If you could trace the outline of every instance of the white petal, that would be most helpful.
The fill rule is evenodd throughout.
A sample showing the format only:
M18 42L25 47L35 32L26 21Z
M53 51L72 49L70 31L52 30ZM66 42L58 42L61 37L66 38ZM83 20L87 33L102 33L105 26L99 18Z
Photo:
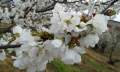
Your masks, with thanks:
M65 54L62 58L62 60L65 64L69 64L80 63L81 61L81 56L79 54L72 50L68 50L68 52L67 50Z
M34 47L30 49L29 54L30 57L35 58L37 55L39 51L38 50L40 49L36 48L34 48Z
M72 24L76 25L80 24L80 16L78 15L74 15L72 19L71 20Z
M30 66L27 68L27 72L36 72L37 69L36 66Z
M90 47L88 46L94 47L96 43L97 44L99 40L99 38L97 34L90 34L85 37L80 39L80 42L81 46Z
M21 26L18 25L14 27L13 30L14 35L16 33L20 33L21 35L23 30Z
M28 58L24 58L22 59L18 59L14 61L13 65L18 68L20 69L24 69L28 67L26 66L29 65L29 59Z
M104 33L107 29L107 21L108 23L107 17L101 14L97 14L94 18L89 21L88 24L94 24L92 25L96 28L96 32L99 34L102 34L103 31Z
M56 39L52 41L52 44L55 45L53 46L57 48L61 46L62 45L62 41L58 39Z
M75 46L77 47L73 48L74 51L81 54L85 54L86 53L85 48L81 47L79 47Z
M31 34L30 30L24 30L21 36L20 37L20 43L32 45L35 45L35 43L34 39Z
M0 54L0 60L2 60L2 61L6 59L6 55L3 49L2 52Z
M62 44L62 40L56 39L54 40L48 40L45 42L44 43L46 48L59 48Z
M47 66L48 61L43 61L45 62L40 62L42 63L38 64L37 68L38 66L37 71L44 71L46 68L46 64Z

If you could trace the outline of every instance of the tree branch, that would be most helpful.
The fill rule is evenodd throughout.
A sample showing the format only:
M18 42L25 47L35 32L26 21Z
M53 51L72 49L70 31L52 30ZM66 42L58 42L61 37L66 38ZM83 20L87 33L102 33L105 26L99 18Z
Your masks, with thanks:
M106 13L107 9L111 7L113 4L114 6L114 2L115 3L119 0L112 0L110 3L101 13L102 14Z
M15 45L2 45L1 44L0 49L4 49L13 48L17 48L21 47L21 44L17 44Z
M54 9L54 7L56 4L57 3L65 4L72 3L81 2L79 1L67 2L67 0L61 1L57 1L53 0L53 3L50 5L46 7L39 10L36 10L37 13L42 12L44 12L49 11Z
M37 13L42 12L50 11L50 10L54 9L55 4L56 6L57 1L54 0L52 4L46 7L39 10L36 10Z

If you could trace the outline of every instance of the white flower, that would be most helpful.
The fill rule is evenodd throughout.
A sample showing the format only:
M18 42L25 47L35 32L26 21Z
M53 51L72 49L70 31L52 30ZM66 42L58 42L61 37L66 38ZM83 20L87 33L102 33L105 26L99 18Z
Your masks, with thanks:
M53 44L51 45L55 45L53 46L57 48L60 47L62 45L62 41L57 39L53 40L51 43Z
M34 38L31 34L31 31L26 29L22 29L22 27L18 25L17 26L13 28L13 33L19 33L20 35L20 37L16 39L17 40L13 42L15 43L16 41L16 43L27 44L32 45L30 46L36 45L35 40L34 42Z
M46 66L46 65L48 62L48 60L52 60L49 54L48 56L44 51L45 50L41 50L41 49L37 47L27 46L23 46L18 50L16 50L17 56L15 58L16 60L14 62L14 66L20 69L27 69L27 72L33 72L45 70Z
M23 30L21 26L19 25L18 25L14 27L13 28L12 30L14 34L17 33L18 33L22 34Z
M76 47L73 48L74 51L80 54L85 54L86 53L85 48L76 46Z
M6 54L4 50L3 49L1 53L0 51L0 60L2 60L2 61L6 59Z
M32 46L35 45L36 45L34 39L34 37L32 37L30 30L24 30L21 36L20 37L20 43L24 44L28 44Z
M5 12L3 13L3 17L8 19L10 15L9 10L8 12L8 8L5 8Z
M87 15L89 12L89 10L87 9L82 12Z
M81 62L81 56L79 54L72 50L68 50L64 53L66 54L62 57L62 61L66 64L70 64L79 63Z
M19 7L21 6L22 2L21 0L13 0L14 4L15 5Z
M0 45L4 45L8 44L8 41L5 41L2 37L0 40Z
M80 24L80 14L76 13L78 12L72 11L70 12L65 12L61 15L60 16L62 25L63 23L65 27L66 25L67 29L69 29L70 26L73 30L75 26Z
M65 28L63 27L65 26L61 25L58 21L58 24L54 23L56 24L53 23L50 28L50 32L55 34L60 33L64 33Z
M81 46L90 47L88 46L94 47L96 43L97 44L99 40L99 38L97 34L90 34L85 37L80 39L80 42Z
M31 48L29 52L28 52L30 57L34 58L38 56L37 55L39 52L39 48L34 47L32 48Z
M78 32L82 30L77 29L77 27L75 26L80 24L80 17L81 13L71 10L70 12L65 12L64 9L64 5L62 4L58 4L60 3L56 4L55 9L53 11L53 17L51 19L52 27L51 25L50 31L53 33L61 33L65 31L65 30L69 32L73 31L77 31Z
M64 51L65 49L64 45L62 45L62 41L58 39L54 39L56 40L48 40L44 43L45 47L46 51L47 49L47 54L48 54L53 57L55 58L56 57L60 57Z
M21 58L14 61L13 65L18 68L20 69L24 69L27 68L28 64L29 66L29 58L23 57L25 58Z
M46 66L48 62L48 60L43 61L42 63L42 60L40 64L37 64L37 71L44 71L46 68ZM28 72L29 72L29 71L28 70Z
M48 60L42 61L39 62L37 59L36 61L32 63L32 64L28 66L27 71L28 72L37 72L44 71L46 68L46 66L48 62Z
M65 5L64 4L56 3L56 4L53 11L57 12L62 11L66 10L65 9Z
M45 43L45 47L48 48L59 48L62 44L62 40L56 39L52 40L47 40Z
M38 0L27 0L24 2L20 0L13 0L15 8L12 8L11 12L8 11L8 8L5 8L5 12L3 15L3 11L4 10L0 9L0 15L1 13L0 19L3 16L7 19L3 21L6 22L8 22L7 18L9 18L9 16L14 16L15 14L14 22L18 25L12 28L14 34L19 33L20 36L13 42L10 44L15 44L19 43L22 44L20 48L17 48L13 50L16 52L16 56L14 57L15 56L11 57L14 58L13 65L18 68L21 69L26 69L27 71L28 72L37 72L44 71L48 62L53 60L54 58L58 58L62 60L64 63L69 64L80 63L81 61L81 57L80 55L85 53L85 48L82 47L90 47L88 46L94 47L95 45L99 40L99 39L98 35L105 31L107 28L107 20L104 15L98 14L92 19L87 23L80 22L80 19L81 13L76 11L72 10L72 8L68 11L66 10L67 6L67 5L59 3L57 3L52 11L53 12L53 16L51 17L50 22L50 27L48 28L43 27L43 24L38 22L34 22L35 21L37 21L33 18L35 16L36 19L41 17L37 12L36 14L36 9L37 7L35 3L34 8L32 6L35 1L40 1ZM31 35L31 30L22 28L22 25L36 26L37 31L41 32L42 31L46 31L46 32L54 34L54 39L44 41L36 42L34 38L36 38ZM93 24L93 25L96 30L96 34L89 34L85 37L83 37L79 40L77 42L81 41L80 42L80 46L76 46L72 49L70 49L68 48L68 44L72 39L70 38L75 37L79 39L78 35L79 37L80 32L87 30L87 24ZM5 40L1 38L0 41L0 45L5 44L7 44L10 37L8 36L4 38L7 40ZM30 8L32 7L33 11L29 12L25 18L23 18L25 13L24 10ZM4 60L6 57L4 50L0 53L0 60ZM78 1L80 0L67 0L69 2ZM88 13L88 10L86 10L85 13ZM39 37L35 39L40 39L40 37ZM45 24L49 22L49 21L47 22L45 22ZM67 33L70 32L70 34ZM39 4L38 2L37 4ZM33 19L35 20L33 21ZM64 41L63 39L64 37ZM41 4L41 1L40 2ZM74 38L73 39L74 41Z
M94 28L95 26L96 32L96 33L101 34L103 33L101 32L105 32L107 29L107 24L108 20L107 20L106 16L105 16L101 14L96 14L98 15L94 15L96 16L87 23L88 24L93 24Z
M35 47L30 45L24 44L20 47L21 48L15 49L16 55L17 57L21 57L22 56L23 58L23 55L28 55L30 57L32 57L36 55L37 53L38 48ZM24 54L24 53L25 53L26 54Z

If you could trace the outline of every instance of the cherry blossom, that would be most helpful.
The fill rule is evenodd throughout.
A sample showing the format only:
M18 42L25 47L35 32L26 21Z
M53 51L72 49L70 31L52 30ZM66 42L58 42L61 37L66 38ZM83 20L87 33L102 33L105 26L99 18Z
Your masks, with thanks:
M10 12L9 12L8 8L5 8L5 12L3 12L3 10L0 6L0 18L5 18L0 22L8 23L8 24L13 22L16 24L12 27L11 31L13 32L10 34L6 33L1 39L0 37L0 45L7 45L12 37L12 34L15 35L19 35L14 37L16 39L9 44L21 44L20 48L15 48L11 50L8 49L9 52L14 51L16 55L11 55L12 59L14 59L13 64L16 68L23 69L27 70L27 72L37 72L44 71L46 68L47 63L51 62L52 61L56 58L60 59L62 61L66 64L72 64L77 63L77 64L81 63L82 59L81 60L81 55L86 53L86 48L93 47L98 43L100 35L107 30L107 24L108 20L107 16L104 15L96 12L95 16L91 16L94 8L94 5L92 9L76 10L72 8L67 4L61 2L56 2L53 9L49 12L47 13L52 13L52 17L51 15L45 17L41 15L43 15L48 12L42 12L42 10L44 10L41 5L41 0L25 0L25 2L21 0L13 0L12 3L13 3L13 7ZM7 54L3 49L0 55L0 60L2 60L6 59L6 54ZM85 22L81 20L83 15L90 18ZM73 3L80 0L67 0L67 2L71 3ZM100 0L94 0L94 4ZM86 0L84 1L88 2L91 0ZM12 21L10 17L14 17ZM60 0L55 0L58 1Z

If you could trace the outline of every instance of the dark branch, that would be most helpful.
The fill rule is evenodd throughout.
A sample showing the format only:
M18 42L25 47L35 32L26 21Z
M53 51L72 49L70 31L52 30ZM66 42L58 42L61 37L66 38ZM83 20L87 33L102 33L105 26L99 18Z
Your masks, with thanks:
M37 13L41 12L45 12L48 11L53 10L55 5L56 5L56 3L66 4L79 2L81 1L68 2L66 1L68 0L61 1L57 1L53 0L53 3L50 5L46 7L39 10L36 10Z
M27 14L31 11L33 6L35 6L36 2L34 3L33 3L31 7L26 8L24 11L25 11L24 18L26 18Z
M106 13L107 9L111 7L113 4L114 6L114 2L115 3L119 0L112 0L110 3L101 13L102 14Z
M21 44L17 44L15 45L2 45L1 44L0 49L4 49L13 48L17 48L21 47Z
M39 10L36 10L37 13L42 12L50 11L50 10L54 9L55 4L56 6L57 1L54 1L52 4L46 7Z

